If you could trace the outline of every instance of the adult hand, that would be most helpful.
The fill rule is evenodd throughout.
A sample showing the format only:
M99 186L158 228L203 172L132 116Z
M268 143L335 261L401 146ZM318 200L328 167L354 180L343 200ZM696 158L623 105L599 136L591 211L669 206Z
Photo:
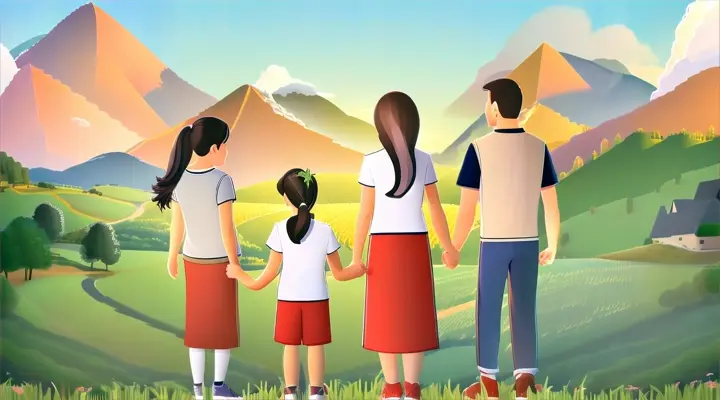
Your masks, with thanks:
M455 269L459 262L459 256L460 254L458 250L454 248L447 249L443 252L442 257L442 261L448 269Z
M356 263L352 264L345 268L347 272L348 279L354 279L360 277L366 273L367 272L367 268L365 264L362 262L358 262L360 263Z
M539 253L539 264L542 266L546 266L550 265L554 262L556 254L556 249L550 248L546 248L546 249Z
M167 265L167 269L168 273L172 279L176 279L178 274L178 268L177 257L172 256L168 258Z
M239 264L228 264L226 268L226 274L228 278L235 279L239 281L245 286L252 290L256 290L256 281L245 271L242 268Z

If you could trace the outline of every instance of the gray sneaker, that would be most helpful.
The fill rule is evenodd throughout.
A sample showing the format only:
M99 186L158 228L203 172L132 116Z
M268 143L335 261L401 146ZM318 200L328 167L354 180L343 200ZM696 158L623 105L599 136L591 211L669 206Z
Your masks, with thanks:
M193 385L193 389L195 398L197 400L203 400L203 386L201 385Z
M218 386L213 385L213 400L242 400L242 396L234 392L227 384L222 384L224 385Z

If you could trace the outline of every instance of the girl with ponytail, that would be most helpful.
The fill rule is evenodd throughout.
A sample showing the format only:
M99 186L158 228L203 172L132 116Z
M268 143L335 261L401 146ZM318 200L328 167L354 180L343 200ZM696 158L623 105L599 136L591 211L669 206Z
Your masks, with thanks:
M362 186L360 210L356 226L353 251L353 265L362 265L362 257L368 233L369 239L363 342L363 348L379 353L385 384L380 399L397 400L403 397L407 400L420 400L419 380L424 353L439 348L431 255L427 229L422 210L423 196L427 197L433 226L439 241L447 253L444 258L453 269L457 264L458 252L452 245L445 215L441 205L436 185L437 179L430 154L416 149L420 123L417 107L409 96L400 92L390 92L382 97L375 108L374 119L382 149L364 156L358 181ZM398 377L398 355L402 355L404 379L404 389Z
M230 350L239 346L239 335L237 282L226 277L226 267L229 263L242 272L239 261L241 250L237 240L232 211L232 205L236 197L231 176L215 168L224 165L228 152L226 144L229 138L229 127L224 121L213 117L203 117L181 130L172 149L167 170L152 188L155 195L153 200L161 210L171 209L171 221L167 270L172 279L176 279L178 274L178 257L181 247L186 281L186 319L184 343L189 348L191 369L196 399L202 399L206 350L214 350L215 374L212 398L229 399L241 398L224 383L230 359Z
M283 360L285 391L284 400L298 400L299 367L299 346L303 344L308 347L308 371L310 383L308 398L312 400L326 400L328 387L324 384L324 368L325 364L324 345L331 343L329 300L325 264L327 263L334 278L340 281L350 280L364 275L364 266L359 264L349 268L343 268L338 251L341 247L331 227L315 219L312 210L318 195L318 184L314 175L307 169L294 168L286 172L277 182L277 189L292 213L291 217L275 224L266 243L270 250L267 266L255 281L237 266L227 266L227 276L241 280L250 289L259 290L267 286L278 274L282 265L278 289L278 296L274 340L285 346Z

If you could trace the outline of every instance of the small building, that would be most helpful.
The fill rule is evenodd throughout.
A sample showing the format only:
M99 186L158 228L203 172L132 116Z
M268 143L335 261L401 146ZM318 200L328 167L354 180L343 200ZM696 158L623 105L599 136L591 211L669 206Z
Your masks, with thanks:
M669 213L663 205L659 211L651 232L651 239L656 243L671 245L695 251L708 250L720 250L720 179L700 182L693 199L679 199L672 202Z

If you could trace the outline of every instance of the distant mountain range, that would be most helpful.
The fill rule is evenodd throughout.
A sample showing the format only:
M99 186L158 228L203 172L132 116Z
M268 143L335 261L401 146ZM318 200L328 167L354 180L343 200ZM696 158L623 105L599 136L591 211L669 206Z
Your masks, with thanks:
M231 135L228 143L230 156L222 169L230 174L238 187L277 178L288 169L296 167L308 168L316 172L358 172L363 154L342 146L331 139L304 126L288 118L273 106L273 100L250 85L244 85L195 117L189 118L172 128L129 149L128 153L150 164L165 169L172 148L178 133L182 127L202 116L214 116L230 123Z
M693 76L670 92L618 118L610 120L580 135L574 136L568 143L552 152L553 160L558 171L567 171L571 169L573 161L578 156L586 160L590 158L593 151L599 151L602 140L607 139L611 143L617 134L624 138L639 129L649 132L656 132L663 136L685 130L692 132L707 132L711 125L716 129L720 126L720 99L718 95L718 82L720 82L720 67L713 67ZM667 162L674 162L670 157Z
M342 145L365 153L376 150L380 146L376 129L372 124L347 114L329 100L319 95L310 95L291 92L286 94L273 94L273 99L283 107L304 122L307 127L325 135Z
M488 80L507 76L517 81L523 90L525 107L530 108L534 106L542 112L535 112L527 120L526 127L554 147L559 147L572 137L582 133L603 122L628 112L648 102L654 87L646 82L633 76L611 70L597 63L569 54L558 52L544 42L527 58L513 70L495 72ZM484 115L480 115L465 131L442 152L435 156L435 161L443 163L457 163L471 141L491 131L487 124ZM458 101L464 102L471 98L479 102L475 109L481 111L487 95L482 89L482 84L475 82ZM541 116L542 122L532 120ZM602 63L616 64L610 60Z
M83 187L87 189L96 185L106 185L110 184L148 191L156 181L156 177L164 175L164 170L143 162L132 156L125 153L113 152L95 157L85 162L62 171L57 171L44 168L33 168L28 172L32 182L45 182Z

